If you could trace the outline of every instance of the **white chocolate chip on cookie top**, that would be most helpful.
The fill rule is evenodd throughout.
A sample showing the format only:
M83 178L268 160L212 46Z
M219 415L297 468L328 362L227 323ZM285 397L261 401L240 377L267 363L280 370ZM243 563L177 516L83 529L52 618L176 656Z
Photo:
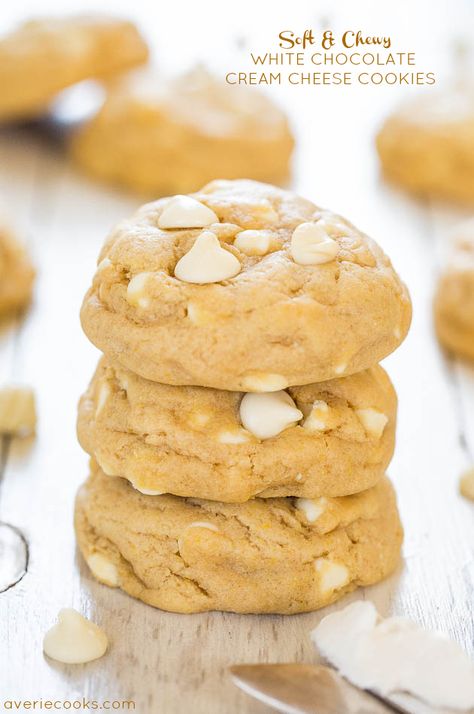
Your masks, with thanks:
M240 272L241 268L240 262L231 252L224 249L215 235L210 231L203 231L198 237L189 251L178 262L175 269L175 277L185 282L200 284L205 284L219 282L232 278Z
M287 428L294 425L303 418L303 414L296 406L290 395L284 391L258 394L249 393L244 396L240 405L240 416L244 427L258 438L263 439L274 437Z
M177 195L170 199L158 219L158 226L163 229L202 228L218 222L218 217L214 212L202 203L189 196Z
M261 256L265 255L270 251L272 235L270 231L260 230L245 230L238 233L235 239L234 244L235 247L248 256Z
M302 265L315 265L327 263L335 259L339 250L338 242L336 241L327 234L323 226L318 223L306 222L299 225L293 232L291 240L291 254L295 262Z

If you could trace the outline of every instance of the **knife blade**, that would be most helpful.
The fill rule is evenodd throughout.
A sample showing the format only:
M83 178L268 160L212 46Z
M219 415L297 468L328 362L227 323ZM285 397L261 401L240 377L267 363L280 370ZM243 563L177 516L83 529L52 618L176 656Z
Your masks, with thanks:
M234 683L247 694L284 714L391 714L395 713L408 714L407 710L384 702L366 691L358 689L345 680L333 669L319 665L294 664L280 664L234 665L229 669Z

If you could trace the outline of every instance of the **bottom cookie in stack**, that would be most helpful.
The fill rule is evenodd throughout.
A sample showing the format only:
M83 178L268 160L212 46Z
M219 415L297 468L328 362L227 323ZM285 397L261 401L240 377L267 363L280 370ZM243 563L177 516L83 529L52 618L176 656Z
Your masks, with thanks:
M161 609L184 613L219 610L247 613L276 613L289 614L314 610L329 604L357 587L373 584L390 574L398 565L403 534L392 486L386 476L374 487L352 496L311 500L290 498L257 498L242 504L231 504L165 495L147 496L137 491L124 479L107 477L92 459L90 476L77 495L75 523L79 546L94 576L105 584L121 588L131 595Z

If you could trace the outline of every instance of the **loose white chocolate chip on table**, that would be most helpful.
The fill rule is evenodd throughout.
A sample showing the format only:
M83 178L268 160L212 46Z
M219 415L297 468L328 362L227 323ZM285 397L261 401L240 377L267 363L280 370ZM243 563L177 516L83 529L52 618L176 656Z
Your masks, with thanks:
M111 392L110 387L108 382L103 382L100 386L98 390L98 394L96 400L95 419L99 416L103 409L109 397Z
M136 307L145 308L149 307L150 303L150 298L146 291L146 285L150 277L154 274L150 272L143 272L134 276L130 281L127 288L126 298L128 303Z
M58 617L58 621L46 634L43 641L43 650L47 656L57 661L69 664L77 664L89 662L103 656L107 650L108 642L107 636L102 629L85 618L74 609L69 608L60 610Z
M249 441L250 437L249 433L245 429L240 428L233 430L226 430L219 433L218 437L218 441L225 444L238 444L245 443Z
M327 403L322 400L316 400L313 404L312 410L303 422L302 426L310 431L322 431L326 428L327 418L329 411L329 407Z
M339 246L338 242L328 236L323 226L318 223L301 223L294 231L291 240L290 252L295 262L302 265L316 265L326 263L334 260L339 250Z
M240 232L239 232L234 241L234 246L248 256L261 256L268 253L271 245L271 238L268 231L260 230L245 230Z
M213 211L203 204L190 196L178 195L170 199L166 205L158 220L158 226L162 229L201 228L220 222L217 216Z
M372 408L365 409L359 409L355 410L357 415L369 436L379 439L383 434L385 427L388 422L388 417L384 414Z
M320 591L324 594L339 589L344 586L349 582L349 570L342 564L336 562L324 557L321 557L315 560L315 568L319 575L319 585Z
M120 583L118 572L116 566L102 554L95 552L97 553L92 553L85 559L90 569L96 578L110 587L118 587Z
M316 522L319 517L324 513L327 503L327 499L321 497L317 499L300 498L296 499L296 508L304 514L307 521L311 523Z
M243 378L243 390L251 392L272 392L285 389L288 385L287 379L283 376L275 373L254 372L252 373L247 373Z
M407 692L427 702L438 711L444 711L448 708L464 710L474 708L474 664L459 645L442 634L425 630L412 621L402 617L381 618L371 601L357 601L344 608L324 617L311 635L322 657L338 669L341 674L358 687L372 690L384 696L397 692Z
M287 428L294 425L303 418L303 414L296 406L290 395L284 391L267 393L247 393L243 398L240 405L240 415L243 426L259 439L266 439L277 435Z
M27 387L13 386L8 386L0 389L0 434L7 434L19 436L27 436L34 433L37 419L36 414L35 398L33 390Z
M195 241L192 247L177 263L175 269L175 277L185 282L203 284L218 282L232 278L240 272L241 268L240 262L230 251L223 249L214 233L204 230Z
M460 493L466 498L474 501L474 467L464 472L460 477L459 486Z

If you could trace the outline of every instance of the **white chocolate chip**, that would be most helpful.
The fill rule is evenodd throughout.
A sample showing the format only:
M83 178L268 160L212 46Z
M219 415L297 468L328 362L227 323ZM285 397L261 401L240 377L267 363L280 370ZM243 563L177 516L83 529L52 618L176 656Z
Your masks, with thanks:
M232 278L240 272L241 268L240 262L230 251L223 249L214 233L204 230L195 241L192 247L178 262L175 268L175 277L185 282L203 284L218 282Z
M28 436L34 433L37 419L36 414L35 398L33 390L29 388L20 386L10 386L0 389L0 434L7 434L19 436Z
M399 327L396 327L393 332L394 337L398 340L401 338L401 331Z
M239 428L234 430L228 430L220 432L218 436L218 441L225 444L239 444L247 442L250 440L250 435L245 429Z
M334 368L334 373L338 375L340 375L344 373L346 371L347 367L347 363L341 363Z
M313 404L312 410L303 422L302 426L310 431L323 431L326 427L327 421L327 417L329 413L329 406L324 400L316 400Z
M284 376L275 373L255 372L245 374L242 381L243 383L243 390L251 392L272 392L284 389L288 386L288 382Z
M130 281L127 288L126 298L128 303L136 307L145 308L149 307L150 303L150 299L146 292L146 284L153 273L149 272L143 272L134 276Z
M317 222L330 237L339 237L354 235L354 229L343 223L335 216L328 213L323 215Z
M193 302L189 302L187 308L187 316L192 323L198 326L202 326L210 323L214 321L214 315L209 311L205 310Z
M118 571L115 565L104 556L102 554L95 552L97 553L91 553L86 559L87 564L95 577L100 581L111 587L118 587L120 583Z
M328 236L323 226L318 223L302 223L294 230L291 241L290 251L295 262L302 265L316 265L326 263L334 260L339 250L339 246L338 242Z
M462 474L459 482L459 486L460 492L464 497L474 501L474 468L470 468Z
M303 479L303 475L300 473L298 473L295 478L295 479L297 482L301 482Z
M127 392L129 387L129 382L127 378L122 375L116 378L118 382L120 387L123 391Z
M73 609L67 608L60 611L58 615L58 622L46 634L43 641L43 650L47 656L57 661L69 664L77 664L89 662L103 656L107 650L108 640L104 631L94 623L83 617L80 613Z
M108 476L113 476L117 475L115 467L107 462L106 463L102 457L100 461L100 466L103 472Z
M341 588L349 582L349 572L345 565L331 560L324 557L316 558L315 567L319 575L319 587L322 594L326 594L333 591Z
M183 549L183 543L185 538L189 532L190 528L200 528L208 530L215 532L219 532L219 528L214 524L210 522L204 521L195 521L188 525L184 530L182 536L178 540L178 549L180 553ZM192 499L186 499L189 503L193 503Z
M246 429L260 439L267 439L277 435L287 428L294 425L303 418L303 414L296 406L290 395L284 391L258 394L248 392L243 398L240 405L240 415L242 423Z
M149 496L160 496L164 494L164 492L156 490L144 488L143 487L138 485L137 483L132 481L131 483L135 490L139 491L141 494Z
M366 409L359 409L355 410L356 413L368 434L373 437L379 439L383 434L385 427L388 422L388 417L384 414L372 408L368 408Z
M203 528L216 532L220 531L219 530L219 528L214 524L210 522L202 521L195 521L197 522L193 522L186 527L189 528Z
M109 258L105 257L97 266L97 270L96 271L97 273L102 271L108 267L112 264Z
M234 241L234 246L248 256L261 256L268 253L271 245L271 236L269 232L264 230L245 230L240 232L239 232Z
M275 224L278 222L279 218L278 214L273 207L271 203L268 199L262 199L251 206L251 210L253 214L256 219L265 223Z
M210 413L200 412L192 412L189 417L189 422L191 426L198 427L202 427L206 425L209 421L211 417Z
M99 416L103 409L111 393L110 387L108 382L104 382L99 386L98 394L96 400L95 419Z
M315 522L324 513L327 503L327 498L321 497L317 499L298 498L295 504L297 509L301 511L305 516L306 520L311 523Z
M158 220L158 228L165 229L196 228L203 228L219 221L217 215L209 208L192 197L183 195L176 195L167 203Z

